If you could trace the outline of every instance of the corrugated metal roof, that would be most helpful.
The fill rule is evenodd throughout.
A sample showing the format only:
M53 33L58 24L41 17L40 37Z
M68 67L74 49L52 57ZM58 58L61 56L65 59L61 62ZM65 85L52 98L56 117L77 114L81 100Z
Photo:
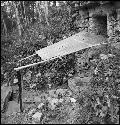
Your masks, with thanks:
M82 32L78 33L72 36L60 41L61 42L55 43L54 44L47 47L43 48L40 50L36 51L36 55L37 53L42 59L42 61L40 62L35 63L24 66L18 67L19 68L14 68L14 70L18 70L23 69L28 67L37 65L43 63L47 62L48 61L56 59L56 58L64 56L78 51L83 49L98 45L100 45L100 43L102 43L106 42L107 39L100 35L96 35L86 32ZM27 56L26 58L28 58Z
M107 40L103 37L104 36L91 34L87 32L81 32L79 33L78 33L74 35L59 42L49 46L41 49L41 50L36 51L36 55L37 53L42 59L43 60L48 60L52 58L63 56L77 51L87 48L94 46L106 41Z

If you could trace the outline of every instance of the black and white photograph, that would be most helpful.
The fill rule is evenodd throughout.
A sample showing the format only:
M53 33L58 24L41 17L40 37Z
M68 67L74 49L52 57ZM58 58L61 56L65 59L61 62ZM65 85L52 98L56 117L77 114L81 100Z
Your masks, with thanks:
M119 124L120 108L120 1L1 1L1 124Z

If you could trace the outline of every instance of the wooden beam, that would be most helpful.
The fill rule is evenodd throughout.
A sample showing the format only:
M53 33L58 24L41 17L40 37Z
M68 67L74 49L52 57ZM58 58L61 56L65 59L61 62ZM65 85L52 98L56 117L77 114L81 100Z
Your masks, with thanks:
M15 68L13 69L17 71L28 67L29 67L37 65L48 61L53 60L57 58L63 59L62 58L63 56L68 55L72 53L74 53L74 52L70 52L68 53L66 55L66 53L60 56L58 56L48 59L49 60L44 60L40 62L35 63L24 66L18 67L19 68ZM106 43L102 43L102 44L98 44L87 47L85 48L88 48L101 45L104 44L102 45L108 44ZM76 52L80 50L76 50L75 52Z
M28 67L29 67L37 65L48 61L53 60L57 58L60 58L61 60L61 57L55 57L48 60L46 60L39 62L35 63L24 66L18 67L19 68L15 68L13 69L17 71Z
M80 32L76 34L61 41L50 46L48 46L37 51L36 50L36 54L34 54L25 58L24 58L18 61L21 61L25 59L29 58L37 54L39 55L37 56L40 56L43 61L36 63L30 64L25 66L17 67L19 68L14 68L14 70L17 70L15 71L22 69L32 66L34 66L48 61L51 60L62 57L69 54L76 52L83 49L99 45L104 44L105 41L106 43L106 38L102 37L104 36L91 34L87 32Z
M20 111L23 112L22 101L22 89L21 78L21 74L20 70L18 71L17 72L18 81L19 91L19 95L20 107Z
M21 61L31 57L37 55L36 53L34 54L29 56L25 58L23 58L17 62L21 62Z

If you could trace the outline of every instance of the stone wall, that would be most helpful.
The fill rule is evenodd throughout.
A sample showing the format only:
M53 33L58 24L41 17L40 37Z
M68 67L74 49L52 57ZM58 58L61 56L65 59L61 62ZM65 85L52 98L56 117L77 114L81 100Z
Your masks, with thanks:
M100 15L96 16L89 18L89 26L88 30L89 28L88 32L93 33L96 35L103 35L105 38L107 35L107 16L103 16Z
M118 9L111 12L112 13L107 13L107 27L108 41L111 42L120 42L120 9Z
M79 27L79 32L83 31L87 31L88 33L89 21L89 12L87 10L81 11L83 10L79 11L79 18L78 16L75 22L75 23L77 27L78 29Z
M94 33L94 34L98 35L102 35L106 37L107 35L108 41L109 42L116 42L120 41L120 9L111 8L110 6L106 6L106 9L105 7L101 7L94 10L90 10L89 13L89 23L88 32Z
M102 35L106 37L108 42L120 42L120 10L119 8L115 9L114 7L108 4L106 5L102 5L96 8L89 9L85 10L80 10L79 15L80 13L80 18L77 19L75 23L79 29L79 31L85 31L96 34L97 35ZM84 54L81 54L81 51L75 53L76 59L76 69L77 73L80 73L82 71L81 67L86 64L88 60L85 59L88 54L93 52L92 48L91 50L90 48L88 53L86 50ZM82 63L84 64L81 64Z
M80 10L79 13L80 14L78 18L76 19L75 23L77 27L78 27L80 32L83 31L85 31L93 33L97 35L102 35L106 37L108 37L108 42L118 41L120 36L118 35L120 31L120 9L108 4L104 4L106 5L100 5L102 6L91 8L93 9L88 9Z

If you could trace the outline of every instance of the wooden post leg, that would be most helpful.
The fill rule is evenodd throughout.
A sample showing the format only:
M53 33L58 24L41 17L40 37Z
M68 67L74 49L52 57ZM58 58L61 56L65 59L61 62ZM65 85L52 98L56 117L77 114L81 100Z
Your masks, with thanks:
M20 71L21 70L17 71L18 81L19 91L19 95L20 107L20 111L23 112L22 103L22 90L21 79L21 75Z

